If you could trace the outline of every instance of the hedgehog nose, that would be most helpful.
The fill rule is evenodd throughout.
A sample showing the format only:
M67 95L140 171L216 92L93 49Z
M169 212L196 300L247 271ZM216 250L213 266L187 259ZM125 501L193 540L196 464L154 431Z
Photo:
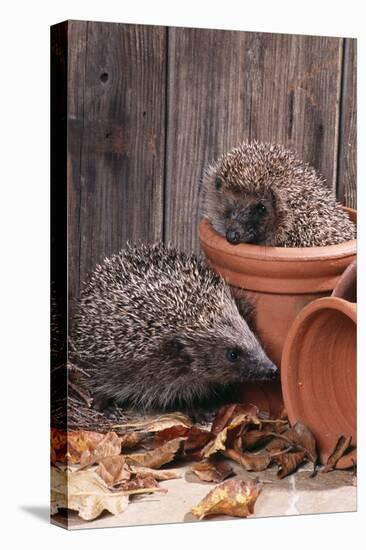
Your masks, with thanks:
M226 233L226 238L229 243L234 244L238 244L240 241L240 235L237 231L233 230L228 230Z
M277 379L279 372L278 368L271 362L270 363L267 368L268 378L268 379L273 380Z
M264 378L268 380L275 380L278 376L279 371L278 370L277 366L267 357L263 358L262 359L260 365L261 371Z
M278 368L274 366L274 368L273 366L269 372L269 378L270 380L274 380L277 379L278 375Z

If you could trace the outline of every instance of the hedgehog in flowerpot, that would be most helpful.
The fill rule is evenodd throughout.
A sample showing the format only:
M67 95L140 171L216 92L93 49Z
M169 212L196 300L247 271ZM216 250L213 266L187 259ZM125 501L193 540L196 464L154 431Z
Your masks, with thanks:
M249 243L277 247L311 247L332 245L355 239L356 235L356 228L342 207L336 200L314 168L300 160L296 154L280 145L252 141L243 143L223 155L206 169L203 178L203 214L210 222L213 228L231 244Z

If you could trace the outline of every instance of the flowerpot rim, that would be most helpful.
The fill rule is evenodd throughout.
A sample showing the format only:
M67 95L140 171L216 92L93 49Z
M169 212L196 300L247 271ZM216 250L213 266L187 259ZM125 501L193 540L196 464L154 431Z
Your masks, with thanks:
M205 246L209 246L213 248L207 241L207 239L214 240L215 248L221 252L234 257L252 259L257 261L270 262L274 260L282 262L294 262L340 258L356 254L357 246L357 240L353 239L339 244L315 247L275 247L246 243L242 243L235 245L230 244L226 239L215 231L207 218L203 218L199 225L199 231L201 240L205 242ZM343 206L344 210L350 215L351 219L355 220L357 216L357 210Z
M356 257L357 247L356 239L335 245L320 247L287 248L283 247L271 247L244 243L233 245L215 231L205 217L199 224L199 234L201 246L209 264L231 285L253 291L277 294L319 294L332 291L336 285L341 275L352 260ZM356 210L344 208L350 212L350 219L356 220Z
M310 316L316 312L321 310L330 309L338 310L348 316L352 321L356 322L356 303L350 302L340 297L332 296L328 296L326 297L318 298L303 308L297 316L292 325L288 336L292 335L297 331L299 326ZM285 342L287 343L288 337Z

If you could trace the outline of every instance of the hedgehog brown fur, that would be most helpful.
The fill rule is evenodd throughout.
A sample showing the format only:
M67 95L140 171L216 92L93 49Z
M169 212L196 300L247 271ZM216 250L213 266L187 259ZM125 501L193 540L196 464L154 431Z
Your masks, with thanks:
M170 409L174 407L190 408L243 381L254 379L262 380L274 378L278 370L267 357L245 319L240 315L229 288L221 277L215 274L200 259L161 244L129 246L97 267L90 281L81 292L74 323L73 342L79 359L89 374L88 383L99 409L109 408L113 404L127 404L146 409ZM242 300L241 311L245 316L250 310L250 305Z
M355 238L356 234L355 226L325 184L314 168L300 160L295 153L281 146L254 141L243 143L222 156L206 170L203 179L204 195L203 212L217 232L226 237L230 243L235 244L243 242L282 247L308 247L338 244Z

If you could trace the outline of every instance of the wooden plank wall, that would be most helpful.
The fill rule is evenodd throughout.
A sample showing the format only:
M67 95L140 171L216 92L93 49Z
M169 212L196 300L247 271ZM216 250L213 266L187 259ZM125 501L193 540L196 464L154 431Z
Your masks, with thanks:
M278 142L297 149L302 158L315 166L325 177L329 186L343 203L354 207L356 203L356 46L354 39L258 33L71 21L68 25L68 143L69 295L71 299L78 295L80 284L105 256L117 251L128 241L167 241L189 251L198 251L197 225L199 220L200 180L205 164L246 138Z
M81 283L101 260L122 248L128 240L161 240L163 224L163 194L165 151L166 31L163 27L140 26L71 21L69 25L68 127L69 248L69 295L71 299L78 295Z

